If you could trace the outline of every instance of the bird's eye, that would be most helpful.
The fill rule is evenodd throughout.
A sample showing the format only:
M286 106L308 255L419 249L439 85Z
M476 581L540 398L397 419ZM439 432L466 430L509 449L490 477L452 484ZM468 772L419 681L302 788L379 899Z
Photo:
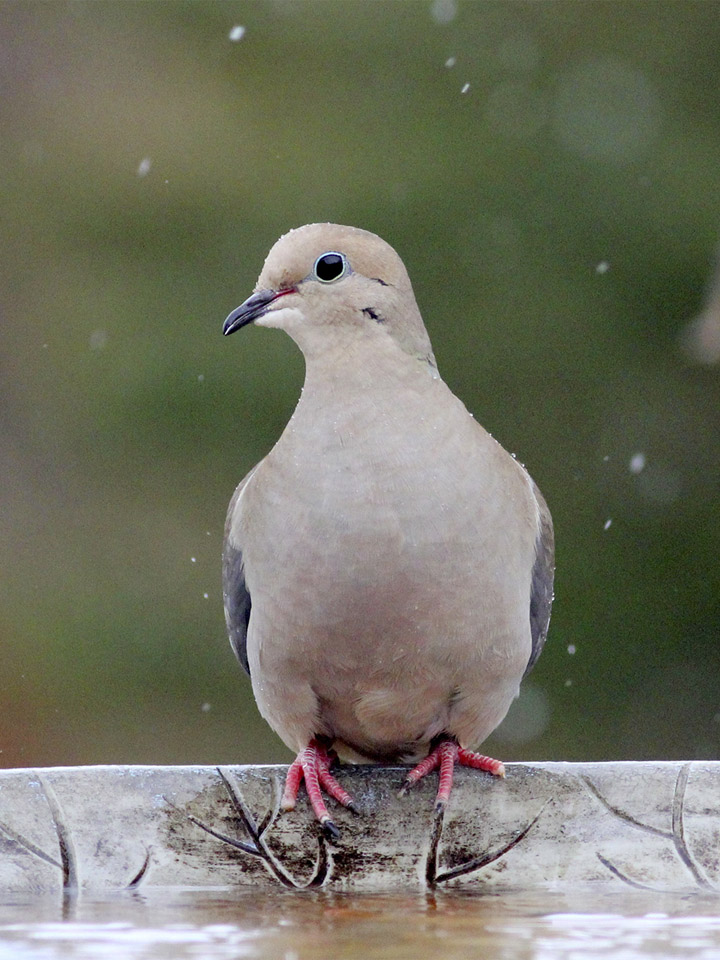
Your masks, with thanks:
M348 271L348 266L347 261L344 255L337 252L331 251L323 254L317 258L314 265L313 272L316 278L322 282L329 283L341 278Z

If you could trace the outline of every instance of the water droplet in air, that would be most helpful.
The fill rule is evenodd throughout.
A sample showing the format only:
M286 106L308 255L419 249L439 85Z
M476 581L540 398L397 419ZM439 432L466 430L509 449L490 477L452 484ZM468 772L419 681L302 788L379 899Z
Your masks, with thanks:
M455 19L457 12L457 5L456 0L433 0L431 7L431 15L437 23L448 23Z
M97 329L90 334L89 341L89 345L90 349L95 351L102 350L106 345L108 337L107 335L107 331L102 329Z
M235 25L230 31L228 35L229 40L233 42L237 42L241 40L246 32L246 27L239 25Z
M630 460L629 465L630 472L634 474L639 474L644 468L646 464L646 458L643 452L635 453Z
M647 155L655 143L662 126L662 108L661 101L650 78L631 63L611 57L583 60L570 67L557 83L554 107L554 122L556 131L565 147L587 159L604 161L619 165L630 163Z

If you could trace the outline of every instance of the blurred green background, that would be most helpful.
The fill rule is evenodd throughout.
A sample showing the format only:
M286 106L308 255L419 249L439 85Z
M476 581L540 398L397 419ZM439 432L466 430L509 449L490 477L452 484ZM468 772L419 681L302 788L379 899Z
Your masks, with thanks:
M486 747L506 759L720 758L720 490L720 368L682 346L688 323L702 310L720 228L720 5L715 2L399 2L268 0L263 2L123 3L3 3L0 7L1 142L0 377L2 714L0 765L287 761L289 753L262 721L225 636L219 577L223 517L234 486L277 439L299 395L304 367L296 347L281 333L252 328L226 341L220 333L224 316L250 293L267 251L281 233L304 222L331 220L369 228L393 244L407 264L443 376L485 426L528 466L553 509L557 540L556 600L548 645L512 714Z

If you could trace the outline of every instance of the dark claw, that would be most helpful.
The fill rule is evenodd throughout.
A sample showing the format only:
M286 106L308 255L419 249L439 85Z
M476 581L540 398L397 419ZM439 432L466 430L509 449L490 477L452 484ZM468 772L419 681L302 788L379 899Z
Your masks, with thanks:
M445 806L446 806L444 801L439 801L435 804L434 811L436 818L443 818L445 810Z
M323 831L328 839L337 840L341 837L340 831L333 821L327 818L321 825Z
M402 797L406 795L412 785L410 781L405 780L402 785L398 793L398 797Z
M350 801L346 806L346 808L356 815L360 815L361 811L354 801Z

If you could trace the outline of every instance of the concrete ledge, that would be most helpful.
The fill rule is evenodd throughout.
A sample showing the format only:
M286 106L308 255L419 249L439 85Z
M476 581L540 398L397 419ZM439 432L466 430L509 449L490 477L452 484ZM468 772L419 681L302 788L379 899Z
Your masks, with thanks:
M531 888L539 886L555 889L589 883L622 889L669 890L720 890L720 762L645 762L508 764L505 781L460 768L445 821L437 822L432 811L436 779L431 776L405 797L397 797L405 768L343 767L337 777L361 804L363 816L353 816L330 801L343 834L338 842L326 841L313 820L303 793L295 812L277 814L285 766L187 767L109 766L0 771L0 892L38 895L53 891L105 892L161 886L326 887L336 889L375 890L393 887Z

